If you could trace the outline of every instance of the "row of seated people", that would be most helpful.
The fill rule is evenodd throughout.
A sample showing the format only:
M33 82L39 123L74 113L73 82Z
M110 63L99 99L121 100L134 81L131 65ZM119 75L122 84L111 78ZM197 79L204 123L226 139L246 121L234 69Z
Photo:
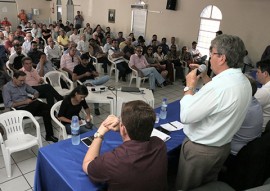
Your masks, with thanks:
M54 103L54 99L58 101L62 100L63 98L52 86L48 84L44 84L42 76L47 73L55 70L52 63L46 59L46 55L43 53L40 58L40 62L39 62L36 70L33 67L32 61L30 57L24 57L22 60L22 68L19 70L15 70L12 78L2 69L0 77L1 81L1 88L3 96L2 100L7 108L13 107L17 109L23 109L29 111L34 115L40 116L44 117L44 123L46 130L46 140L56 142L57 138L53 136L52 126L50 121L51 119L49 113L50 109ZM109 76L104 76L100 78L95 79L98 75L93 64L93 62L89 63L90 57L86 54L82 54L80 60L81 58L81 63L74 68L73 79L78 80L89 85L99 85L105 83L109 80ZM73 110L71 106L75 107L80 108L76 100L73 104L67 106L70 110L65 112L65 115L61 117L66 117L62 122L66 125L68 134L70 132L70 128L67 124L68 120L71 121L71 117L76 114L77 110ZM82 101L89 94L87 89L87 94L80 95L80 96L76 94L78 100ZM99 105L94 103L95 107L95 114L98 115L100 114L99 109L98 110ZM42 98L46 98L47 104L45 104L36 99L38 97ZM79 91L77 87L76 90L72 91L70 95L74 95L74 91ZM30 100L29 96L31 93L33 96ZM62 105L64 104L66 108L66 101L64 101ZM82 105L80 102L80 106L85 106L86 102Z

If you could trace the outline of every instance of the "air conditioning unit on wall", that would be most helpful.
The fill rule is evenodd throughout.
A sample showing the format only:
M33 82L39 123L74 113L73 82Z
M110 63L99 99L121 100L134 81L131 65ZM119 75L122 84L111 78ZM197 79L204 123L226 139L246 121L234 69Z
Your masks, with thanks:
M147 9L148 5L146 4L134 4L130 6L132 7L130 8L135 9Z

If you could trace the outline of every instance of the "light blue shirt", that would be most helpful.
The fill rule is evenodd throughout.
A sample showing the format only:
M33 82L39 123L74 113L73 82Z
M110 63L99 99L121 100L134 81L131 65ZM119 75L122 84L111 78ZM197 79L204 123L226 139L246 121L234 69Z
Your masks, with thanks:
M242 74L241 69L234 69L230 68L217 75L209 82L205 85L194 95L185 95L180 102L181 107L180 118L182 123L184 123L184 132L191 141L201 144L211 146L221 146L230 142L235 133L239 130L246 115L252 96L252 89L249 80Z
M249 142L255 139L256 138L261 136L263 123L263 115L262 108L260 104L257 99L253 97L248 109L248 111L241 127L238 131L234 136L231 143L231 154L236 155L241 149L244 146Z

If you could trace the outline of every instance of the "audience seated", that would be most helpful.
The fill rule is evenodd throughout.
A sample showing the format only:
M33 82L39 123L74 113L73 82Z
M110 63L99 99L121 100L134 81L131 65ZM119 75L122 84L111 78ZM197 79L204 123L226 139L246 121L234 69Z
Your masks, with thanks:
M60 33L61 34L57 37L57 41L59 44L60 45L64 47L64 50L68 49L69 41L68 36L66 36L66 32L64 30L60 30L59 34Z
M14 34L14 40L18 40L20 43L21 45L24 41L24 36L21 36L18 31L15 31Z
M58 101L62 100L63 98L51 85L47 84L45 84L43 78L38 74L37 70L32 67L32 61L30 57L26 57L22 59L22 63L23 67L20 70L24 72L26 75L25 79L25 83L32 87L34 89L38 91L41 98L46 98L47 104L51 107L52 107L54 103L54 99L56 99Z
M51 61L47 59L47 57L45 53L41 53L39 63L37 65L36 70L38 74L40 77L44 77L45 74L51 71L55 71L54 66Z
M153 92L155 89L156 82L157 80L157 85L160 86L164 83L165 80L154 67L150 67L149 64L146 59L142 54L143 49L139 46L137 46L135 52L136 53L132 55L130 59L130 67L131 67L137 71L139 76L142 77L149 77L150 88Z
M118 40L114 39L113 39L112 43L112 47L109 50L108 54L112 60L116 65L116 66L119 71L119 75L118 77L120 81L121 77L124 82L126 81L126 75L127 75L132 72L128 65L128 64L124 58L124 53L121 51L120 50L118 44Z
M23 52L27 54L30 50L31 49L31 45L32 37L31 33L27 33L26 36L26 40L23 42L22 47Z
M55 45L55 43L52 38L48 38L48 45L44 48L44 52L46 55L48 60L50 60L58 69L60 66L60 59L62 55L62 52L59 46L57 45Z
M38 64L40 57L40 55L43 53L39 50L38 49L37 45L38 46L36 41L32 41L31 44L31 48L27 55L29 56L27 57L30 57L33 63L33 67L36 68L37 63Z
M11 32L10 27L7 26L3 28L6 30L2 31L4 35L5 39L8 39L9 33Z
M156 34L154 34L153 33L152 38L149 42L148 45L152 45L153 47L153 40L156 42L155 45L156 46L160 44L160 40L159 42Z
M162 45L160 45L162 44L158 45L157 52L154 53L154 56L159 63L164 67L165 67L164 70L165 68L167 72L162 75L165 79L169 78L168 79L166 82L170 84L174 81L174 74L172 62L168 60L166 55L164 54Z
M86 41L86 38L85 34L81 34L80 36L80 40L77 44L77 50L79 50L81 54L88 53L89 51L89 43L90 42Z
M58 115L58 119L64 124L66 128L67 134L71 134L71 129L70 125L71 125L72 116L78 116L80 121L79 122L81 125L82 121L79 114L83 107L86 113L86 117L85 120L90 122L91 118L90 111L89 107L85 100L85 98L88 94L88 89L84 86L79 85L67 96L64 99L60 107ZM80 127L80 134L88 131L94 126L92 125L89 126L83 125L81 126Z
M89 42L89 54L92 56L96 57L98 62L99 63L103 63L102 67L104 68L104 72L106 75L108 71L107 70L108 65L112 65L111 64L107 57L107 54L103 52L101 48L96 42L94 39L90 39Z
M74 67L72 79L74 80L72 81L80 80L84 85L91 86L103 85L104 84L108 81L109 81L110 77L107 75L100 77L99 78L99 74L96 70L93 64L93 60L91 57L91 60L88 53L86 53L81 55L81 63ZM95 108L95 113L96 115L100 115L99 108L99 104L94 104ZM90 63L89 61L90 58Z
M7 17L4 17L4 19L1 23L1 26L4 27L8 26L9 28L11 25L11 23L9 22Z
M164 191L167 187L167 159L166 146L162 140L156 137L150 137L152 131L154 126L156 117L155 112L147 103L138 100L123 104L120 121L118 117L112 115L108 116L106 120L102 122L98 130L94 135L94 139L85 156L82 166L83 170L89 177L93 183L106 183L109 190L149 191L151 190L160 191ZM100 149L104 136L109 131L119 131L123 141L123 143L115 149L104 154L100 155Z
M176 51L179 51L180 50L178 45L176 43L176 38L175 37L171 37L171 42L170 40L169 47L171 47L173 45L177 46L176 47Z
M47 26L48 25L44 24L42 26L42 36L44 39L47 45L47 39L51 37L51 30L47 28Z
M75 42L74 43L78 44L78 43L80 40L80 35L78 33L78 29L75 28L73 31L73 35L72 33L69 37L69 41L71 42Z
M49 105L42 102L37 99L35 99L39 97L39 92L30 86L25 83L26 75L23 71L15 71L13 77L13 79L5 85L4 84L3 90L3 94L4 104L6 108L10 108L12 107L18 110L24 110L29 111L32 115L37 116L42 116L43 118L45 128L46 132L46 136L45 140L50 141L57 142L58 140L54 135L53 128L51 122L50 111L50 107ZM33 95L30 97L28 96Z
M80 57L76 54L77 50L75 47L71 47L68 54L63 54L61 58L60 67L63 70L67 72L68 72L69 78L72 79L72 78L74 67L80 63Z
M122 50L120 46L119 45L120 49L121 50L123 51L125 55L124 56L125 59L129 60L131 55L134 54L134 48L132 44L132 37L128 36L124 42L122 42L123 44L125 41L125 45L126 44L123 48Z
M108 54L109 49L112 47L112 38L110 37L109 36L106 40L106 45L105 43L103 50L104 48L104 53Z
M147 52L144 55L147 61L151 67L155 67L158 72L160 72L163 78L167 78L166 77L168 73L168 71L166 69L166 65L161 65L157 58L155 56L154 58L153 49L151 45L150 44L147 48Z
M14 35L15 34L11 33L8 35L8 39L6 40L4 45L7 53L9 56L11 53L11 48L13 47Z
M270 119L270 77L270 60L262 60L257 63L257 79L262 85L262 87L258 89L255 95L254 96L258 101L262 107L263 111L263 130L264 132L267 123Z
M176 76L180 77L179 78L184 80L185 82L185 78L183 70L183 66L180 60L180 54L177 52L176 47L175 45L172 45L171 48L166 57L169 62L173 64L173 65L176 70Z
M123 32L119 31L121 32L118 32L118 37L115 39L118 41L118 45L119 44L124 41L125 41L125 38L123 38Z
M205 61L207 57L206 55L202 56L200 52L196 47L197 47L197 42L193 41L192 44L192 49L191 47L190 52L194 62L200 64L204 64Z
M161 42L160 45L162 48L164 54L166 55L170 49L168 45L167 46L167 41L165 37L163 37Z
M18 70L22 68L22 59L25 57L27 57L27 54L26 54L22 51L22 47L19 45L15 45L14 47L15 53L11 54L9 58L9 66L13 71Z

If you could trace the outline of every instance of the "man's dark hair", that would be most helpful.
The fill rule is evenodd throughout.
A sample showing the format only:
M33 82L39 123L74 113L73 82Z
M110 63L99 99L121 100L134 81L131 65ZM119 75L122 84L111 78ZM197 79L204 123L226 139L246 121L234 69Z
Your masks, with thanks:
M30 60L32 61L33 60L29 57L24 57L21 62L22 62L22 66L23 65L25 61Z
M21 76L26 76L26 73L22 71L18 70L17 70L15 71L14 72L13 77L17 79Z
M88 53L85 53L80 56L81 60L85 60L83 59L88 60L89 60L90 57Z
M268 72L269 76L270 74L270 59L266 59L268 60L263 60L256 63L257 69L258 67L261 71L262 72Z
M248 75L245 76L248 78L248 79L251 85L252 89L252 96L254 96L257 91L257 83L255 79Z
M154 111L152 107L148 104L143 101L139 100L135 100L137 101L133 101L125 103L122 108L121 114L121 118L123 125L124 125L131 140L144 141L148 141L150 138L150 136L154 127L156 116Z
M18 24L17 29L21 29L23 28L19 25Z

